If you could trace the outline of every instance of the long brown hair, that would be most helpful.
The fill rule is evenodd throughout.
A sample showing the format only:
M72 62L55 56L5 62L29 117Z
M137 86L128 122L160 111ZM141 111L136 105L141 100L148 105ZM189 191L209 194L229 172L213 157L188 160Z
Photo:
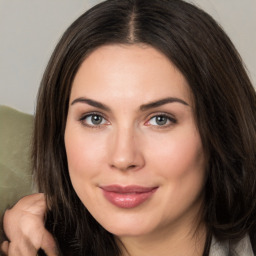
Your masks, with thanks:
M209 231L219 240L238 239L249 233L255 240L256 204L256 103L256 96L239 55L228 37L214 20L203 11L192 5L180 0L109 0L97 5L78 18L67 30L56 47L47 67L39 90L35 121L33 155L34 171L39 190L46 194L48 208L47 225L57 238L62 252L73 251L75 255L119 255L119 249L112 235L99 225L86 209L77 196L70 181L64 143L64 136L69 98L72 82L80 65L92 51L104 44L130 44L143 43L154 47L166 55L182 73L190 86L195 105L195 117L205 152L208 159L203 219Z

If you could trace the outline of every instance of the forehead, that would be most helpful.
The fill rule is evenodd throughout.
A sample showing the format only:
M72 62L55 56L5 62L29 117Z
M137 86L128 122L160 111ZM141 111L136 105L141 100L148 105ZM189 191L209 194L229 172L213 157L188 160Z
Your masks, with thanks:
M89 97L93 98L97 97L106 102L114 98L118 98L124 102L128 100L136 101L140 103L152 101L158 98L163 98L167 96L174 97L178 97L191 103L191 94L189 86L186 80L182 74L166 56L159 51L152 47L144 44L126 45L113 44L99 47L86 58L80 67L73 82L70 100L72 100L76 97Z

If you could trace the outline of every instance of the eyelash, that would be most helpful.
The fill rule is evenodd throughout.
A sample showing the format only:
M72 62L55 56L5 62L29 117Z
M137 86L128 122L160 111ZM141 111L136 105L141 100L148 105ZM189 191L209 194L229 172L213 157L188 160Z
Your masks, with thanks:
M149 122L155 118L159 117L163 117L167 119L167 122L169 122L169 124L157 125L151 125L155 127L153 128L162 129L167 128L177 123L177 120L172 116L168 114L164 113L154 113L156 114L152 114L148 120L143 125L150 126ZM104 125L106 125L105 123L103 124L101 124L101 123L97 125L97 124L92 125L87 123L85 120L89 117L96 116L101 118L107 122L107 125L108 125L109 123L103 114L96 112L92 112L82 116L79 120L82 124L82 125L86 126L90 128L100 128Z

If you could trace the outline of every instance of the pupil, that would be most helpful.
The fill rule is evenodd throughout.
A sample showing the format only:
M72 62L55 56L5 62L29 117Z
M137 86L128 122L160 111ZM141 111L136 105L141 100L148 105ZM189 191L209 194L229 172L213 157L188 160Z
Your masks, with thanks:
M167 121L167 118L163 116L157 116L156 119L156 123L159 125L165 125Z
M92 123L95 124L100 124L102 121L102 117L101 117L97 115L92 115Z

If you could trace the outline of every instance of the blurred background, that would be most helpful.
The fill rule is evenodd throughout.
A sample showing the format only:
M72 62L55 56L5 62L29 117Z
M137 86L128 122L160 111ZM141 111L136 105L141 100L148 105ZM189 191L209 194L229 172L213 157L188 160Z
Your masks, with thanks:
M0 0L0 105L7 105L27 113L34 114L36 96L42 75L52 52L57 42L67 27L80 15L87 9L101 1L95 0L6 0ZM256 0L188 0L203 9L214 17L221 25L230 37L233 42L240 53L244 61L254 85L256 88Z

